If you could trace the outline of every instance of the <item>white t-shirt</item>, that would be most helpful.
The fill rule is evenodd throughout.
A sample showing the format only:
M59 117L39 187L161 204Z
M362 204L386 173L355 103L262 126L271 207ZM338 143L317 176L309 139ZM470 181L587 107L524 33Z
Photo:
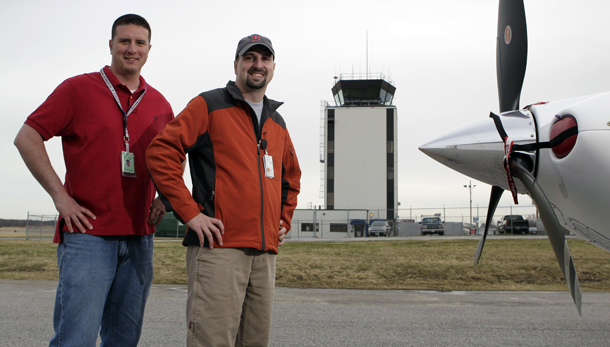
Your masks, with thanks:
M261 119L262 115L263 106L263 102L257 103L252 102L248 100L245 101L251 106L255 113L257 117L259 125L260 126Z

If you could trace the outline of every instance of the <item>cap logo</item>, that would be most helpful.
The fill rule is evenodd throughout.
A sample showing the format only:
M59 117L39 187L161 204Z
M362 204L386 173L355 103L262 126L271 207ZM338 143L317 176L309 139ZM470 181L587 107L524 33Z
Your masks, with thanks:
M512 32L512 28L509 26L511 25L507 25L504 31L504 38L505 42L507 45L511 43L513 35Z
M260 35L251 35L252 40L253 42L258 41L260 41Z

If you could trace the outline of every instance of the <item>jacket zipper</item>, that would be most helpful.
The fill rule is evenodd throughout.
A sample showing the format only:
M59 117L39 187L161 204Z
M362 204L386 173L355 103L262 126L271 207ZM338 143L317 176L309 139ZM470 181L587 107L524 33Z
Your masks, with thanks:
M256 137L258 141L257 146L257 155L259 179L260 188L261 206L260 218L261 238L261 251L264 251L265 247L264 217L264 205L263 182L263 178L261 172L261 148L262 128L262 124L258 123L258 119L255 114L251 107L246 103L249 110L253 125ZM261 115L261 122L262 120L264 115Z
M260 139L258 145L257 143L258 168L260 188L261 204L260 224L261 230L261 240L262 242L261 251L264 251L265 247L265 239L264 228L263 217L264 205L263 184L263 180L261 172L261 142Z

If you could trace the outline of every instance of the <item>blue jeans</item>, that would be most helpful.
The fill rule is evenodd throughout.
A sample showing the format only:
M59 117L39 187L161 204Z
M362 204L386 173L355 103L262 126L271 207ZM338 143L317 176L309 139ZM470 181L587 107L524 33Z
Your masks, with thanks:
M153 252L153 236L99 236L65 232L63 236L63 242L58 245L57 252L59 271L59 282L56 295L54 314L54 325L55 335L50 342L50 346L64 347L73 346L84 347L95 346L99 330L102 347L118 346L122 347L137 346L141 333L144 311L153 276L152 256Z

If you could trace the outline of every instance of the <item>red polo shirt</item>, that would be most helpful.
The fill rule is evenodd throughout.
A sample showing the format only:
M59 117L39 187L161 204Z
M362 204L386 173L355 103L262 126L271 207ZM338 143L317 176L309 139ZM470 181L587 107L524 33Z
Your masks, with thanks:
M150 207L155 195L155 190L145 163L145 151L152 140L174 116L170 105L159 92L147 84L140 75L140 87L133 93L114 76L107 65L104 72L115 89L125 113L146 88L146 93L136 108L128 117L129 149L134 155L136 178L124 177L121 172L121 152L125 150L123 116L112 94L98 72L85 74L69 78L59 85L41 106L29 116L25 123L37 130L45 141L54 136L61 136L66 169L65 186L68 193L82 206L92 211L97 219L90 221L94 228L86 233L96 235L148 235L155 231L154 227L147 224ZM60 215L54 239L56 243L61 241L61 231L68 231Z

